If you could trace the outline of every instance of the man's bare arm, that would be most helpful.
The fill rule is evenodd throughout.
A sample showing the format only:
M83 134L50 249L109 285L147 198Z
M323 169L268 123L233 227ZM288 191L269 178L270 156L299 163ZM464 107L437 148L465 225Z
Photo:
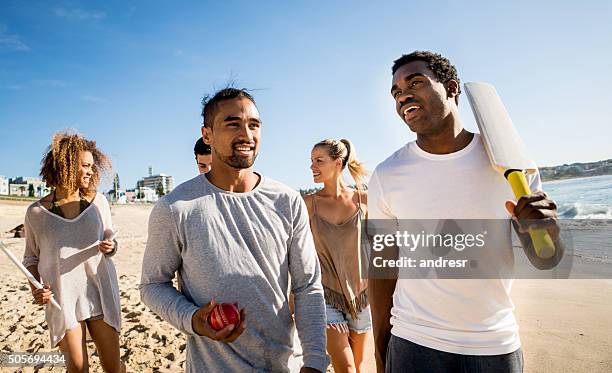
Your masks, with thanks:
M391 309L393 305L393 294L395 290L397 279L368 279L368 295L370 303L372 317L376 364L377 368L377 372L382 373L385 371L386 355L387 346L391 335L391 326L390 321L391 313Z

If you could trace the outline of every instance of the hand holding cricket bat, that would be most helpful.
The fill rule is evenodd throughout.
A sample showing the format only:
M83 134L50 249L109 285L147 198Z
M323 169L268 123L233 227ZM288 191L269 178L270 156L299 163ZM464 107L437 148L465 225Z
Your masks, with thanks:
M494 87L486 83L466 83L464 86L478 126L481 134L484 145L492 166L506 178L510 185L517 200L531 193L525 174L536 172L535 163L528 157L527 148L519 136L505 108ZM549 233L544 229L528 229L536 255L542 259L552 258L555 254L555 245Z
M0 243L0 247L9 258L27 278L33 286L40 290L45 288L23 265L6 246L1 240ZM51 297L50 302L51 304L61 310L61 307L53 297Z

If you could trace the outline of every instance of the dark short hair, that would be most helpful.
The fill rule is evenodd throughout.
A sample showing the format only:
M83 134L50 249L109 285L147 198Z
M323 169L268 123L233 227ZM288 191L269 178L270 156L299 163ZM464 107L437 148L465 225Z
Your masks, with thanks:
M212 95L208 95L202 99L202 110L201 114L203 118L203 125L206 127L212 128L214 117L216 113L217 106L221 101L244 97L250 100L256 105L254 98L244 89L228 87L220 90Z
M461 92L460 80L455 66L445 57L438 53L427 51L415 51L411 53L403 55L398 59L394 61L392 68L392 74L395 74L398 69L404 65L416 61L424 61L437 78L439 82L444 83L448 82L450 80L455 80L458 84L458 94L462 93ZM456 102L458 102L458 95L456 98Z
M211 149L210 145L204 143L203 138L200 137L196 142L194 148L194 153L196 156L199 155L206 155L211 154Z

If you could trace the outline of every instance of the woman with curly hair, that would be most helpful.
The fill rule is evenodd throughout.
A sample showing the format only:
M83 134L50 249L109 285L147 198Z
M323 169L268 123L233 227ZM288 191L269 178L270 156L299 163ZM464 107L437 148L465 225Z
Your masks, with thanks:
M367 195L364 190L361 180L367 173L362 163L357 160L355 148L349 140L326 139L315 144L311 152L311 169L315 183L323 183L323 189L315 193L304 196L310 218L310 224L321 268L322 281L326 306L327 328L327 350L331 358L335 372L359 372L363 370L365 348L372 326L367 294L367 282L361 275L361 261L362 245L366 239L360 230L367 211ZM343 179L342 174L344 169L348 170L356 184L356 189L350 188Z
M107 372L125 372L125 367L120 359L119 338L121 319L117 275L111 258L117 251L117 242L112 239L113 234L109 204L104 196L96 192L101 173L111 170L111 162L96 146L95 142L86 139L79 134L64 132L55 135L42 160L40 175L53 192L29 206L25 217L26 243L23 263L33 275L45 285L43 289L37 289L30 285L35 302L39 304L49 304L52 296L60 304L61 310L50 305L46 307L46 319L53 348L58 346L67 358L68 372L87 372L89 364L86 343L86 331L88 330L96 346L102 367Z

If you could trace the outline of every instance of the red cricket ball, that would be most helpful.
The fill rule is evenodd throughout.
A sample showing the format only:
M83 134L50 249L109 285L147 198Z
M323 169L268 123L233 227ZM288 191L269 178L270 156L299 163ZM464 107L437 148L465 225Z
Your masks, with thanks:
M215 306L208 316L208 322L212 329L219 331L228 325L232 324L236 326L240 321L240 314L237 307L233 304L223 303Z

